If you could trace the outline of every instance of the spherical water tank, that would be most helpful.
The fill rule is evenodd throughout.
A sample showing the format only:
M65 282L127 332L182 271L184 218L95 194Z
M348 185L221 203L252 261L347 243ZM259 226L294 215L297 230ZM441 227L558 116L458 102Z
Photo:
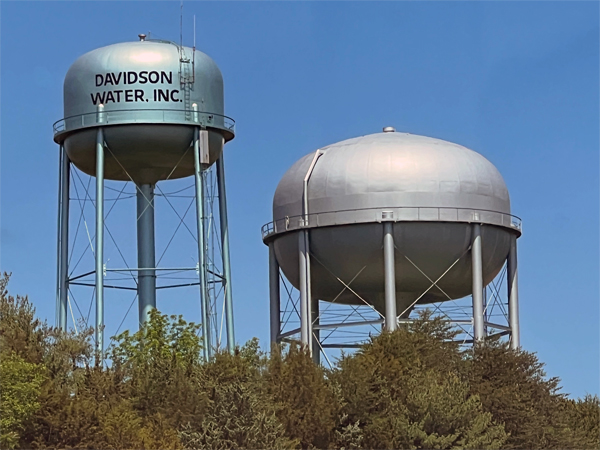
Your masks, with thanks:
M194 126L203 125L209 132L209 166L217 159L222 152L223 144L234 137L234 121L224 115L223 79L220 70L212 59L202 52L166 41L141 40L137 42L120 43L97 49L85 54L76 60L67 73L64 83L64 118L55 124L55 142L63 144L70 159L80 170L91 175L95 175L96 129L101 124L104 130L104 137L107 147L105 162L105 179L132 180L138 183L151 183L168 178L177 178L192 175L194 170L193 153L190 147L193 138ZM97 112L100 104L104 112Z
M395 132L393 128L386 128L386 132L346 140L323 148L300 159L284 175L275 192L273 203L273 222L262 229L265 243L273 243L278 262L285 275L295 287L299 286L298 251L300 230L309 229L312 295L324 301L360 305L365 301L384 311L383 221L392 220L394 224L397 306L399 314L428 289L418 303L428 303L452 299L470 295L472 287L471 260L469 253L472 237L472 223L482 223L483 261L484 284L488 284L500 271L508 254L511 234L521 235L521 220L511 215L509 194L503 178L493 164L481 155L462 146L434 138ZM303 194L305 177L307 181L308 224L303 219ZM437 284L439 288L430 285L450 268ZM350 285L351 289L345 289L339 279Z

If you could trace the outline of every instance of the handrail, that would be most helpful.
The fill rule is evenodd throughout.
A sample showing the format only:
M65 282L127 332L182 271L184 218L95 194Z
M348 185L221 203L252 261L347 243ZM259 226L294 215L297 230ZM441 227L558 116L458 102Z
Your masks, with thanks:
M155 121L157 120L168 123L199 124L206 126L214 126L218 128L223 128L233 133L235 132L235 120L225 115L206 111L195 111L191 109L162 109L149 108L145 109L132 109L104 110L102 125L111 124L111 118L113 123L124 124L142 122L145 120ZM98 125L97 112L93 112L69 116L59 120L53 124L53 131L55 136L66 131L70 131Z
M312 228L310 224L315 222L309 218L327 215L356 212L386 212L392 210L417 210L416 217L406 218L396 218L395 221L452 221L439 215L441 210L456 211L458 216L458 211L462 212L471 213L468 222L480 222L479 213L486 213L497 214L501 216L500 224L517 230L522 233L522 219L518 216L497 211L473 208L440 207L426 206L395 206L391 207L384 207L362 208L332 211L327 211L312 213L308 215L309 221L305 220L304 214L289 216L269 222L261 227L261 232L263 240L269 236L276 233L295 230L305 228ZM433 210L438 210L437 219L431 217L431 214L422 215L426 217L421 218L421 210L426 210L428 214ZM385 220L380 217L377 219L368 221L373 222ZM341 224L333 223L325 226L343 225ZM456 220L456 222L467 222L467 220ZM365 222L355 222L358 223L367 223ZM342 224L350 224L346 222Z

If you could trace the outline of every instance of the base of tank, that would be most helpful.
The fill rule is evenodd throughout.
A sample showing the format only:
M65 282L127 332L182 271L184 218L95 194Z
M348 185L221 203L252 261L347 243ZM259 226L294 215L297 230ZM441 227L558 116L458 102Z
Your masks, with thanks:
M105 160L105 180L134 181L139 184L154 184L160 180L183 178L194 174L194 158L192 148L194 126L158 124L127 125L107 125L102 127L107 148ZM72 163L79 169L89 175L94 175L96 170L96 140L97 128L89 128L72 133L65 138L64 147ZM209 145L209 166L218 159L223 150L224 138L219 131L208 129Z
M299 340L311 349L314 361L319 363L322 355L327 359L326 349L357 348L371 336L385 329L392 331L391 323L411 322L410 315L415 311L430 310L434 317L440 316L457 330L456 342L469 345L489 337L509 336L510 347L517 350L520 346L519 332L516 242L518 234L509 229L479 224L451 224L472 229L469 238L472 243L465 246L461 255L453 262L437 277L430 277L416 265L414 255L409 256L406 251L420 247L428 248L424 241L413 242L417 236L409 232L415 224L394 223L395 233L414 239L410 244L399 242L394 255L395 262L387 261L386 267L392 264L396 270L406 260L424 278L420 291L395 291L396 311L386 308L384 284L389 284L390 276L401 282L399 274L389 270L379 272L382 281L378 292L369 292L365 287L366 279L360 280L367 267L363 265L352 277L343 279L336 274L344 264L338 264L337 268L328 268L314 251L310 252L309 263L311 278L305 282L311 289L309 294L300 287L301 296L297 296L287 282L293 286L293 281L280 265L280 258L276 252L291 250L283 246L277 250L277 239L269 240L269 282L271 343ZM319 265L337 284L337 296L323 298L323 285L314 283L313 275L319 275ZM463 262L467 264L467 278L452 280L453 270ZM489 258L489 252L505 252L504 241L508 236L508 252L498 266L493 258ZM508 300L501 300L502 281L506 281ZM297 232L289 232L297 238L298 247L304 248L305 237L300 238ZM299 316L301 327L295 328L294 312ZM482 251L482 242L488 244L485 257ZM451 283L442 288L446 276L450 277ZM459 289L469 290L463 295L458 294ZM437 227L444 227L445 223L436 223ZM386 223L389 237L390 223ZM298 258L299 265L306 259ZM386 242L389 248L395 242ZM315 280L322 284L325 278ZM306 312L307 304L313 309ZM372 224L381 228L383 224ZM441 295L430 292L437 290ZM309 315L311 320L302 319ZM430 306L419 306L434 303Z
M470 295L472 287L471 261L468 255L472 238L472 227L470 223L442 222L395 222L394 226L396 290L398 314L421 295L418 304L422 304L460 298ZM321 300L353 305L371 304L378 310L384 310L383 226L379 223L316 228L309 231L311 254L311 280L312 294ZM483 260L483 279L485 286L499 273L509 252L511 236L515 233L506 228L482 224ZM298 259L298 231L280 235L274 239L274 250L280 266L287 279L298 289L299 284ZM353 291L346 289L340 280L351 285ZM432 283L447 271L448 272L431 288Z

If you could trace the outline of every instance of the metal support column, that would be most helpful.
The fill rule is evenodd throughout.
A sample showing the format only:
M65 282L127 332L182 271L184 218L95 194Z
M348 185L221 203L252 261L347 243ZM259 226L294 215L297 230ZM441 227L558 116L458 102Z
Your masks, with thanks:
M395 275L395 255L393 231L393 222L384 222L384 237L383 241L384 257L385 294L385 329L390 332L396 330L397 326L396 296Z
M229 352L233 353L235 349L234 324L232 294L232 285L229 244L226 193L225 183L224 154L222 153L220 157L216 162L216 166L218 189L220 224L222 251L223 274L225 278L225 317L227 337L227 347Z
M68 287L68 241L69 219L70 169L70 161L62 144L60 147L61 154L60 161L60 177L59 236L59 263L58 268L59 274L58 285L59 299L58 306L57 325L61 330L66 331L67 327Z
M320 364L321 347L320 340L319 319L319 302L318 298L311 298L311 318L312 340L312 358L314 363L318 365Z
M104 215L104 144L103 129L100 125L97 130L96 151L96 218L95 261L95 277L96 299L96 325L95 329L96 339L96 350L101 360L102 359L103 349L104 325L104 312L103 259ZM99 124L104 122L103 104L98 106L97 121Z
M62 277L61 270L61 242L62 228L61 224L62 212L62 196L63 156L63 148L61 144L59 147L59 157L58 172L59 176L58 183L58 198L57 225L57 251L56 274L57 275L56 282L55 314L55 326L60 328L60 314L61 292L61 281Z
M150 314L150 310L156 308L156 280L155 261L154 200L154 186L150 184L143 184L138 186L136 193L137 203L137 234L138 268L138 284L137 288L138 294L139 322L140 327L149 320Z
M476 223L473 226L473 235L471 252L472 260L472 289L473 311L473 318L474 340L476 341L484 339L483 295L483 280L482 257L481 225Z
M208 144L207 131L196 127L194 130L194 137L193 148L194 146L195 184L197 223L198 253L199 265L200 298L202 319L203 353L204 358L207 362L211 356L210 327L208 293L206 275L205 246L204 215L204 184L201 165L201 152L208 151L204 147Z
M301 332L301 343L310 350L312 349L312 338L311 316L310 312L311 308L309 252L308 230L302 230L299 234L299 258L300 298Z
M279 268L274 249L274 244L272 241L269 245L269 284L270 306L270 335L271 345L280 343L278 337L280 333L281 322L280 309L280 291Z
M510 344L512 349L519 349L520 345L519 313L518 294L518 267L516 235L512 235L511 240L509 253L507 261L508 292L509 314L509 321L511 332Z

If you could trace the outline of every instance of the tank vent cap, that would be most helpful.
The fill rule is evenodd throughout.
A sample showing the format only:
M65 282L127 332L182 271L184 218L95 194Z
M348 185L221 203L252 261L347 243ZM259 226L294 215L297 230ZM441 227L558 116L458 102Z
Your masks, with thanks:
M383 128L383 132L387 133L390 132L394 132L397 130L393 127L389 126Z
M144 34L139 34L138 36L140 40L141 41L145 41L146 37L146 35Z

